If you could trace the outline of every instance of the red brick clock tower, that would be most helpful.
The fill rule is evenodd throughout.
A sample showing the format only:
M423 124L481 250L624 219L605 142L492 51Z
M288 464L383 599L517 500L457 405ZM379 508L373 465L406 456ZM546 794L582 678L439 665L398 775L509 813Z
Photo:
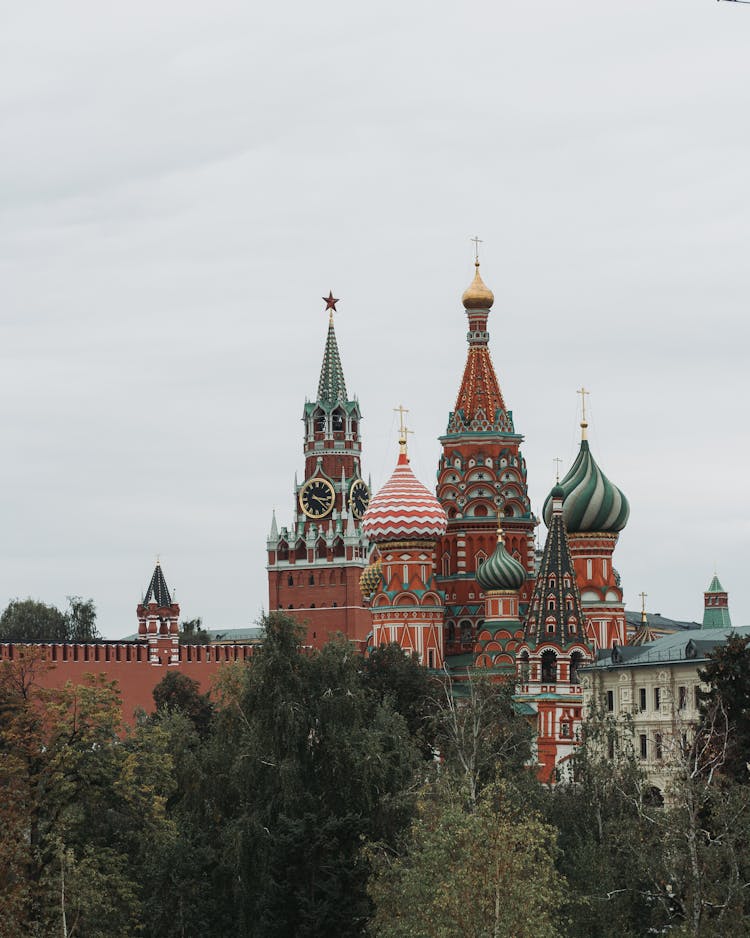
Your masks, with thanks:
M362 530L361 519L369 503L370 488L363 478L361 462L360 408L357 400L348 398L332 317L338 300L330 294L325 300L329 323L316 401L305 403L303 412L305 469L302 483L295 476L293 513L291 525L279 528L274 514L268 540L269 611L285 610L307 628L307 644L319 647L339 632L363 646L372 627L370 611L363 604L359 580L368 561L369 543Z

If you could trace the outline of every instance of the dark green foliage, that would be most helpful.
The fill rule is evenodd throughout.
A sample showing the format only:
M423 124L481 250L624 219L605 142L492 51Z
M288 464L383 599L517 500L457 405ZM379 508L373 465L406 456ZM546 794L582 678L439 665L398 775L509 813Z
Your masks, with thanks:
M32 599L20 600L12 600L0 616L0 642L38 643L51 642L87 642L97 640L99 636L96 625L96 612L92 599L85 600L75 596L68 597L69 609L64 613L55 607Z
M513 705L514 684L506 680L497 682L468 676L462 683L452 682L447 676L441 683L433 703L432 731L436 746L445 762L446 770L462 776L471 801L476 802L483 789L496 781L499 776L526 791L524 798L533 796L527 789L537 787L527 767L531 754L532 729L528 722L518 714Z
M441 686L419 662L416 653L406 654L397 643L390 643L373 650L361 663L361 672L365 688L380 702L389 701L404 718L411 736L420 741L425 757L432 759L433 754L434 736L432 724L435 698Z
M605 713L597 712L585 723L583 743L574 757L576 783L558 786L548 795L548 819L558 829L560 853L558 867L568 880L566 917L569 921L567 933L571 938L604 938L612 934L612 923L616 921L618 938L635 938L650 933L649 928L661 929L670 919L667 898L656 885L663 880L661 838L650 817L644 813L644 800L648 800L649 788L633 752L631 727L627 721L617 723ZM615 758L608 757L612 747Z
M38 650L0 665L0 938L65 933L83 938L222 938L233 935L267 938L379 935L565 935L571 938L634 938L651 934L737 938L750 933L750 786L736 782L741 751L746 710L747 643L734 642L705 669L710 685L697 737L674 751L672 800L658 807L630 744L632 727L593 713L574 761L575 781L547 791L534 777L530 724L515 710L510 682L435 679L396 646L385 646L363 659L342 639L315 651L304 650L296 622L275 614L265 621L265 641L250 663L223 666L209 699L186 675L170 672L155 690L156 713L127 733L121 725L117 689L102 680L50 692L39 687L38 672L47 666ZM68 616L32 602L12 604L8 619L87 634L93 626L93 604L72 600Z
M710 685L710 690L704 694L703 718L716 724L716 707L720 709L728 723L728 732L725 736L726 749L720 771L736 782L743 783L750 781L750 680L750 637L732 633L724 645L720 645L709 654L709 662L699 675L702 681Z
M179 672L173 672L168 673L153 690L153 697L158 712L169 711L177 711L183 713L192 723L198 732L202 734L207 731L213 715L213 709L208 696L200 693L197 681Z

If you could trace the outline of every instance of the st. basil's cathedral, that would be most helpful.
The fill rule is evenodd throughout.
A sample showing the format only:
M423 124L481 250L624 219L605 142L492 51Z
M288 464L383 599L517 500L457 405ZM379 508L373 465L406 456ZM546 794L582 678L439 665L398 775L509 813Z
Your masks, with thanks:
M474 279L461 298L468 320L468 354L454 409L449 414L438 465L435 495L415 477L409 465L406 429L401 408L400 453L391 478L373 497L363 467L359 404L347 392L334 326L335 297L325 299L330 316L316 401L303 405L305 476L295 482L291 524L279 527L274 514L268 539L269 610L285 610L305 626L308 644L317 648L339 632L366 653L367 649L394 641L430 669L445 669L459 681L472 672L516 680L516 707L537 723L536 755L541 779L549 782L564 774L582 719L582 689L577 672L601 650L627 644L626 618L619 576L613 564L614 549L630 514L626 497L599 469L588 443L584 393L580 449L575 462L546 498L542 513L548 532L542 555L535 549L538 521L531 509L521 434L516 431L512 412L506 406L490 355L488 321L495 297L481 278L478 258Z

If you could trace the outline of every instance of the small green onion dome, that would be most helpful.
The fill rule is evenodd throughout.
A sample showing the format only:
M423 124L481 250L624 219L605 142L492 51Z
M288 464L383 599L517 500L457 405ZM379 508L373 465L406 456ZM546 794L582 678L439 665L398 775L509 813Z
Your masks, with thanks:
M362 594L365 598L370 597L376 590L382 579L382 564L381 560L376 560L365 567L360 577L360 586Z
M549 494L549 498L554 499L558 498L563 499L565 498L565 491L561 485L558 482L553 488Z
M477 570L476 577L482 589L486 592L495 590L518 591L526 580L526 573L522 564L507 551L502 540L498 540L497 546L492 554Z
M554 494L561 488L564 499L563 514L568 532L572 533L593 532L618 532L625 527L629 516L629 503L621 490L607 479L596 463L590 451L588 440L583 438L576 461L567 474L548 496L544 503L543 514L546 525L550 527L553 498L561 496Z

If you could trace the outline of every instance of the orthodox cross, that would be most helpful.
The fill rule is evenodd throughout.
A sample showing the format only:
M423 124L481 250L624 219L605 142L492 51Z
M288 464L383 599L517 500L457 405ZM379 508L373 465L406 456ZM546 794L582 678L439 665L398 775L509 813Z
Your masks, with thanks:
M554 457L553 461L556 465L556 482L559 483L560 479L560 464L562 463L562 459L558 457Z
M473 242L475 247L475 263L478 264L479 262L479 244L483 243L482 239L479 239L477 235L473 238L468 239Z
M646 611L646 607L645 600L648 594L644 592L642 592L638 595L641 597L642 603L642 616Z
M406 427L404 420L404 415L409 413L409 410L403 407L403 405L399 405L396 409L395 407L393 411L399 413L399 442L402 448L402 452L406 452L407 434L413 432Z
M586 403L585 398L591 393L582 386L576 393L581 395L582 417L582 422L586 423Z

